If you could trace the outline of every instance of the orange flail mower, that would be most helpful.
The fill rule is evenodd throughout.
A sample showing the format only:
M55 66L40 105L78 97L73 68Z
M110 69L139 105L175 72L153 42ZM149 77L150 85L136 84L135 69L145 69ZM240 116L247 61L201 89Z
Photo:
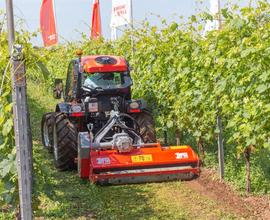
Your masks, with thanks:
M151 144L147 144L143 147L133 149L129 152L125 153L120 153L116 150L93 150L90 145L81 148L78 161L79 167L79 176L82 178L89 178L93 183L106 184L120 184L133 183L156 182L179 180L188 180L196 177L200 175L199 160L197 155L190 146L162 146L158 143ZM89 139L87 132L80 134L80 143L87 143Z

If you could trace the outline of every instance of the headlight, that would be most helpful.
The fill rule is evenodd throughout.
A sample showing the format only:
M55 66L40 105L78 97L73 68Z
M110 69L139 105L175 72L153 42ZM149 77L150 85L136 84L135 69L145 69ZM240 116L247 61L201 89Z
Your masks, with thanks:
M132 109L138 109L139 107L139 103L137 102L132 102L129 104L131 110Z
M82 106L78 105L72 105L71 107L71 111L74 112L81 112L82 110Z
M91 102L89 103L88 104L88 108L89 112L98 112L98 103L96 102Z

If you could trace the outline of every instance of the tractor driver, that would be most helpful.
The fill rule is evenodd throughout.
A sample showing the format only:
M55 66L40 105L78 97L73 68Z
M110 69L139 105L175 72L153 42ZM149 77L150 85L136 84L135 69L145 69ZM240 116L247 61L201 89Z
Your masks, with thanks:
M100 87L104 89L114 87L118 87L122 85L121 80L121 74L116 72L110 72L106 73L94 73L90 75L88 73L85 80L83 86L87 88L94 89L98 87Z

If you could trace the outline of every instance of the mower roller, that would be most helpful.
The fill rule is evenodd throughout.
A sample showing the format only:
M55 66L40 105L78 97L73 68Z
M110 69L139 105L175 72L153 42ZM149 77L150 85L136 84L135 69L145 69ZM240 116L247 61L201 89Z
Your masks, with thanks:
M87 179L96 184L119 184L153 182L158 182L174 180L189 180L200 175L200 164L198 156L190 146L162 146L156 139L154 121L145 101L141 99L131 99L131 91L132 81L128 62L122 57L106 55L81 57L80 53L78 58L71 61L68 70L63 102L58 104L55 111L44 115L42 121L42 138L44 146L53 154L55 167L61 171L73 169L77 165L79 178ZM62 97L61 80L57 79L55 93L57 98Z

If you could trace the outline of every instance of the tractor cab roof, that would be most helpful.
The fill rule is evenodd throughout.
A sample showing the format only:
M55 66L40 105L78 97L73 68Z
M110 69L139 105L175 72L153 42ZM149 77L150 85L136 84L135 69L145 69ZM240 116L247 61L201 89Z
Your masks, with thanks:
M123 72L128 70L128 65L124 57L115 56L107 55L93 55L89 56L85 56L81 58L81 63L83 67L84 72L88 73L105 72Z

